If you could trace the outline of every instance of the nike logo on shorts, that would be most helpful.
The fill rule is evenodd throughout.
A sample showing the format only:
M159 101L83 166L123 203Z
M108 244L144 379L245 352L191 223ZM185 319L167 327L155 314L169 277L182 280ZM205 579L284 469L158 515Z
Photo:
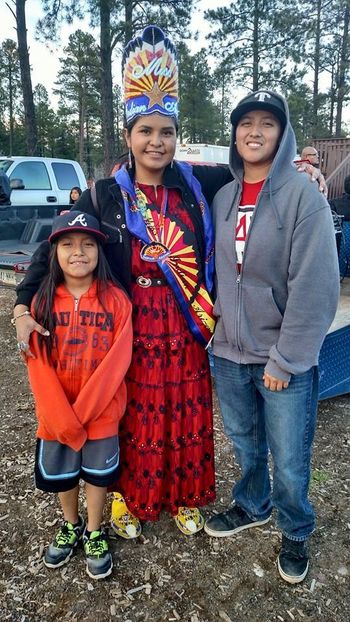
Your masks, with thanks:
M119 452L116 452L111 458L107 458L105 462L107 464L111 463L112 461L116 459L117 456L118 458Z

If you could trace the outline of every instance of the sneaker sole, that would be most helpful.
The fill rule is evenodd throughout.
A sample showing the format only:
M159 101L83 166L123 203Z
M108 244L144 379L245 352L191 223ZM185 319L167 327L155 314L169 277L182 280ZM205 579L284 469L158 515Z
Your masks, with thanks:
M113 563L112 561L111 565L106 572L96 575L98 574L95 574L91 573L88 567L88 565L86 565L86 571L89 577L97 580L105 578L111 575L113 568Z
M309 562L307 562L307 566L303 574L301 575L295 576L287 575L282 569L280 565L279 557L277 558L278 570L280 575L283 580L291 584L296 584L302 582L305 578L308 572L309 568Z
M206 523L204 526L204 530L209 536L216 537L228 537L236 534L244 530L255 527L261 526L265 524L270 521L270 516L268 518L262 521L255 521L246 525L238 527L232 530L220 531L216 531L211 529Z
M71 550L71 551L64 560L63 560L58 563L57 564L48 562L43 557L44 564L47 568L54 569L59 568L68 563L73 555L73 553L76 547L75 548Z

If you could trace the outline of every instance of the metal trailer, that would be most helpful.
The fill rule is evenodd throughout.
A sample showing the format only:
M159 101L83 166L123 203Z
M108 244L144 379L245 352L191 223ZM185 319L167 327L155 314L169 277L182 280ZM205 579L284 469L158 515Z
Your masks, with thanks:
M350 393L350 278L345 277L341 284L341 292L340 299L336 315L323 344L320 354L319 363L320 384L319 397L320 400L333 397L344 394Z

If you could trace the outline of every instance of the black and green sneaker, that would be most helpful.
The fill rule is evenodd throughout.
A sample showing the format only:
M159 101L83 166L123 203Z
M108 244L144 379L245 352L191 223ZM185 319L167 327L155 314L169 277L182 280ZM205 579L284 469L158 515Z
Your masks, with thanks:
M86 571L89 576L94 579L101 579L110 575L113 567L113 563L106 536L102 530L93 531L88 535L84 532L83 539L83 544L86 557Z
M69 561L74 551L82 537L85 527L85 520L79 515L79 523L75 526L66 520L60 528L53 541L49 546L44 555L44 564L50 568L56 568L60 567Z

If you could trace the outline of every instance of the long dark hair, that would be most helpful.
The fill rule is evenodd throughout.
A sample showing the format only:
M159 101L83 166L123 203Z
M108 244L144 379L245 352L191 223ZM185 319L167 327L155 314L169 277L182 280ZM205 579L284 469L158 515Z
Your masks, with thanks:
M71 188L69 196L69 204L71 205L78 201L78 199L74 200L76 201L73 200L71 195L74 189L75 190L78 192L80 198L82 191L80 187L76 186Z
M64 282L64 275L57 258L57 239L52 244L49 260L49 272L43 280L36 295L34 303L34 314L36 321L47 329L51 334L47 337L43 336L39 334L38 338L39 346L41 353L45 350L49 361L51 361L51 357L55 342L55 324L52 310L56 289L60 284ZM98 261L93 276L97 286L97 297L105 312L107 312L105 305L105 297L106 291L110 282L114 283L115 281L104 253L101 243L96 239L98 247Z

